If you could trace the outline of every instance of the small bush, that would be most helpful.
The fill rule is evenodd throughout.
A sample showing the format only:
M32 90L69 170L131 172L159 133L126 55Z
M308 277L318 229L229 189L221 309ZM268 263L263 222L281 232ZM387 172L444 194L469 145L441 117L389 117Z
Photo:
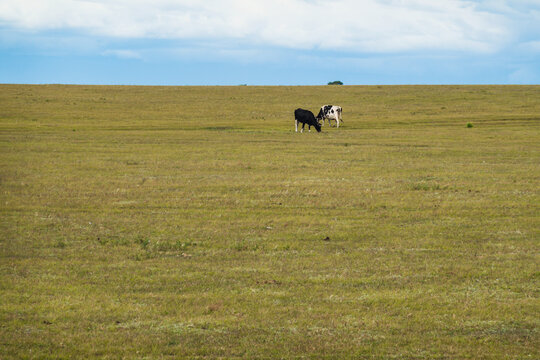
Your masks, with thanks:
M472 128L473 126L473 124L471 123L467 123L467 128Z
M328 85L343 85L343 82L339 81L331 81L333 82L328 82Z

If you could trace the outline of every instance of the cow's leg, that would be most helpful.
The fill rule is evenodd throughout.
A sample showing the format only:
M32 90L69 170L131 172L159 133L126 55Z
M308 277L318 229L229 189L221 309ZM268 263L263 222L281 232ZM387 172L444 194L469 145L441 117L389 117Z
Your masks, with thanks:
M305 123L302 123L302 127L301 131L303 134Z
M311 124L308 124L308 132L312 131L311 130Z
M339 117L336 116L336 127L339 128Z
M295 119L295 132L298 132L298 120Z

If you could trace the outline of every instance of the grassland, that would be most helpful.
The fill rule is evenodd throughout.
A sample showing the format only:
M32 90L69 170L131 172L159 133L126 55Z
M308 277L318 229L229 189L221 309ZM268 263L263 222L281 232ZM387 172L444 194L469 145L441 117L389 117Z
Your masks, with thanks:
M444 86L200 87L0 86L0 358L303 358L444 359L540 359L539 325L540 155L540 86ZM292 113L298 106L314 111L327 102L343 106L344 126L337 129L324 126L322 133L295 133Z

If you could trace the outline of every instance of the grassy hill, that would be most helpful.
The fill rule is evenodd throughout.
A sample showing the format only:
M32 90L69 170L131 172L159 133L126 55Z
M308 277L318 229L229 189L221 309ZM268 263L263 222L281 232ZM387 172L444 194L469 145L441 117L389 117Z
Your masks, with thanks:
M540 86L124 87L120 86L0 85L0 358L289 358L306 357L321 358L510 359L539 358L540 122ZM300 106L316 113L322 104L342 105L344 127L323 127L322 133L294 133L293 111Z

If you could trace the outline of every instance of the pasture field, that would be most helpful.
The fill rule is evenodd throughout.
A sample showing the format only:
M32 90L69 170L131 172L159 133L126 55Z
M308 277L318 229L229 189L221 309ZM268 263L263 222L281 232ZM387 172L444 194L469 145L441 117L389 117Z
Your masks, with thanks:
M463 86L155 87L31 85L0 85L0 359L139 358L143 359L204 358L531 359L540 359L540 268L540 86ZM342 105L344 127L323 127L322 133L294 133L293 110L300 106L316 113L322 104Z

